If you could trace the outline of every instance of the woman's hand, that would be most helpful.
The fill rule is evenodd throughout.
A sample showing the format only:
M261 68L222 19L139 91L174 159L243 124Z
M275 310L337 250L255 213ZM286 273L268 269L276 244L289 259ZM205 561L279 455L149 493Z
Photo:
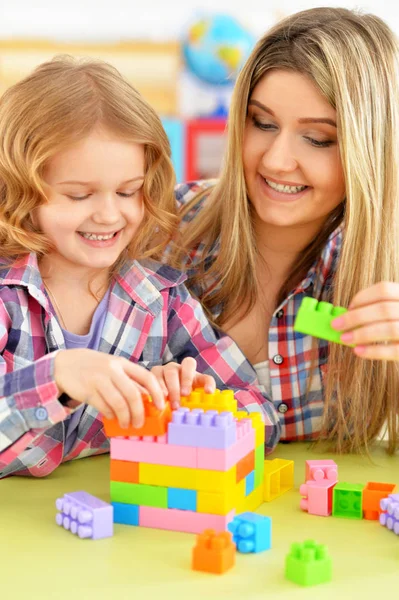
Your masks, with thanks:
M153 367L151 371L156 377L164 394L169 396L172 408L177 408L180 403L180 396L188 396L194 388L203 387L206 393L211 393L215 392L216 386L215 380L212 376L199 373L196 370L197 364L195 359L191 357L186 357L180 364L172 362L162 366Z
M138 428L144 425L144 409L142 394L151 395L155 406L160 409L164 408L164 393L156 377L148 370L122 357L118 357L101 352L87 349L71 349L60 351L55 358L55 365L54 378L60 392L65 393L75 401L91 405L108 418L117 418L121 427L126 429L130 424Z
M333 328L341 332L341 341L347 344L355 345L354 350L355 354L363 358L382 360L399 361L399 284L390 282L380 282L368 288L361 291L355 295L348 308L348 312L333 320L331 324Z

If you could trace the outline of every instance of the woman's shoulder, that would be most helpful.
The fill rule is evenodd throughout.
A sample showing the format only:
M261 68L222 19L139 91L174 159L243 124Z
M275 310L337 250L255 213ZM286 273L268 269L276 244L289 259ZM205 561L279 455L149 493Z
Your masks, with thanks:
M211 179L207 180L200 180L177 184L175 188L175 196L177 203L178 210L184 210L187 206L187 211L183 217L183 222L187 222L192 220L205 205L207 200L218 181L217 179Z

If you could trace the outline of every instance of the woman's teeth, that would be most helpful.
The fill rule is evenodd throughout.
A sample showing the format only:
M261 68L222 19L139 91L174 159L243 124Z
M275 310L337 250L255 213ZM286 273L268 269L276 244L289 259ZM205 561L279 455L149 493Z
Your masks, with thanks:
M292 186L280 184L271 181L264 178L267 184L273 189L277 191L282 193L293 194L303 191L307 186Z
M115 236L115 232L109 234L97 235L93 233L89 233L79 232L80 235L85 238L91 240L95 240L97 241L108 240Z

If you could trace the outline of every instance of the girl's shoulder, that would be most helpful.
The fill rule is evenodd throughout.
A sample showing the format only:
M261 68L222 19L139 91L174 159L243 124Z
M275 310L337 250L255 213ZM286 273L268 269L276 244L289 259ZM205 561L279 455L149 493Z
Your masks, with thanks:
M211 193L218 181L217 179L211 179L207 180L201 180L178 184L175 188L175 195L178 210L184 210L187 206L187 211L184 215L182 221L184 222L188 222L192 220L204 206Z

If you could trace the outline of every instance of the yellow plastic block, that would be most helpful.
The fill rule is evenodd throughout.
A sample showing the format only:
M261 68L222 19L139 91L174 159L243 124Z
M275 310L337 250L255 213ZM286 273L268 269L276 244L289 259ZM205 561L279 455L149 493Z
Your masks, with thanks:
M222 515L228 514L236 505L234 492L232 490L228 493L219 493L203 491L197 491L197 512Z
M270 501L276 498L292 488L294 485L294 461L277 458L273 460L265 460L264 465L264 476L263 497L264 501Z
M264 502L263 497L263 490L262 486L260 486L252 492L242 500L242 502L237 505L236 514L240 514L241 512L245 512L249 511L251 512L255 510Z
M196 479L198 470L192 468L180 467L165 465L159 465L144 463L139 463L139 483L158 486L191 489L197 489L196 485L197 485Z
M234 493L234 504L236 508L239 505L244 501L246 494L246 480L244 479L237 483Z
M221 391L217 389L215 393L209 394L204 392L203 388L197 388L187 397L182 396L180 400L181 407L186 407L192 409L197 408L201 408L204 410L230 411L235 415L237 411L237 402L234 397L234 390L225 390Z
M196 470L197 475L196 486L197 490L228 493L233 492L236 486L236 466L233 466L230 470L222 472L209 470L200 469Z

